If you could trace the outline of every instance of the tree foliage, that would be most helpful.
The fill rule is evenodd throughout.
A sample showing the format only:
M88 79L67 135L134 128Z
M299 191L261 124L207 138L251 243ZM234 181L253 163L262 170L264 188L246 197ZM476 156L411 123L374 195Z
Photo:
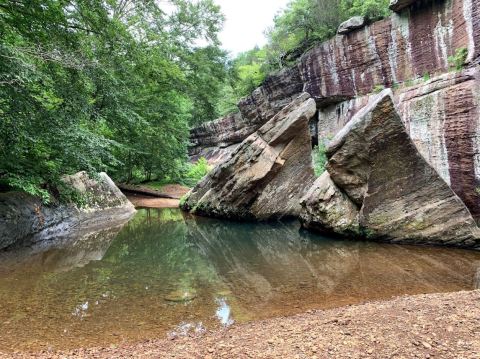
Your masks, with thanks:
M63 175L83 170L94 173L105 169L118 180L146 179L162 176L181 176L184 165L190 125L215 118L216 106L226 75L226 55L219 47L217 36L224 20L219 8L212 0L172 0L159 2L150 0L9 0L0 3L0 182L7 186L47 198L49 192Z
M328 39L334 36L340 23L353 16L359 15L364 16L373 21L389 15L389 0L291 0L285 9L274 18L273 26L266 31L268 42L263 48L257 47L239 55L230 64L228 91L224 91L228 96L221 99L220 113L225 113L234 109L234 104L242 97L247 95L254 89L261 84L267 75L284 67L292 66L302 54L317 43Z

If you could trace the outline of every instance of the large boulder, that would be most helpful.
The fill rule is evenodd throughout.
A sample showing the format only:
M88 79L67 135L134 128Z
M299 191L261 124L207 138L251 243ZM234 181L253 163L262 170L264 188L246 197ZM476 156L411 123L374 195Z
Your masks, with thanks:
M182 208L195 214L225 218L255 220L263 220L298 215L300 211L299 201L314 179L311 158L311 141L309 129L309 121L316 113L315 101L307 94L302 94L293 101L257 131L242 142L229 159L219 165L190 192L182 203Z
M355 16L351 18L340 24L339 29L338 27L337 33L343 35L347 34L355 30L362 28L366 25L366 21L365 17L361 16Z
M390 3L389 8L393 11L398 12L408 7L414 3L418 1L416 0L390 0Z
M376 97L363 109L340 131L327 148L328 162L326 166L329 176L338 189L335 197L340 198L343 193L356 207L358 212L359 232L366 238L394 242L452 245L464 247L480 247L480 231L466 206L436 171L421 155L410 138L395 108L390 90L386 90ZM328 209L331 196L322 195L333 185L325 180L321 188L309 193L310 198L303 199L302 221L307 228L319 227L337 233L345 234L345 228L329 218L336 217L334 205L328 214L317 215L314 205L322 210ZM349 202L343 197L343 208ZM349 213L350 219L355 217Z
M329 174L326 170L317 180L302 200L301 203L303 209L300 215L300 220L305 228L318 232L335 233L348 236L353 235L359 235L359 212L357 206L350 200L348 196L339 189L331 179Z
M0 250L15 244L36 242L63 235L73 229L86 225L92 228L106 228L120 223L131 217L135 210L133 206L105 173L100 173L97 179L90 178L85 172L80 172L74 175L65 177L64 182L76 191L81 199L82 205L54 203L49 205L43 204L41 200L28 194L17 192L0 193Z

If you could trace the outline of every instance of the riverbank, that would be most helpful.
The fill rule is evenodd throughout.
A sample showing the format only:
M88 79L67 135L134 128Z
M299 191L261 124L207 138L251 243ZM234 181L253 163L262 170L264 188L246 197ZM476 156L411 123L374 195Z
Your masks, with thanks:
M398 297L388 301L373 302L328 310L318 310L295 316L253 322L242 325L235 325L223 331L211 332L195 337L163 339L103 348L81 349L68 352L46 352L35 354L16 353L16 357L61 358L67 357L84 358L102 358L123 357L146 358L478 358L480 354L480 291L475 291ZM11 356L0 354L1 359Z
M126 195L130 202L137 208L179 208L180 198L186 194L190 189L184 186L176 184L172 184L170 185L166 185L160 188L157 192L156 196L139 193L129 192L125 192ZM138 188L143 189L152 190L149 186L138 186Z

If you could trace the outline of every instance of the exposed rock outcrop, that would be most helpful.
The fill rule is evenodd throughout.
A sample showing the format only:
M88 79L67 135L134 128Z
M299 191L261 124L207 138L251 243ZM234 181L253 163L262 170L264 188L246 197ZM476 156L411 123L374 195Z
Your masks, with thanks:
M440 75L425 82L420 80L411 86L399 88L394 91L394 97L399 113L412 140L422 155L464 202L476 220L480 220L480 196L476 188L480 188L480 166L477 158L480 151L480 111L478 94L480 93L480 74L478 68L472 68L459 72L449 73ZM320 110L318 122L319 138L328 143L352 118L355 114L365 106L374 95L367 95L326 107Z
M304 209L301 218L307 228L332 228L334 232L345 234L345 229L337 223L338 206L328 212L331 201L338 202L341 197L342 208L347 208L345 196L357 206L360 233L371 239L395 242L453 245L465 247L480 247L480 231L466 206L436 171L421 155L412 141L395 109L393 98L390 90L385 90L354 116L352 120L340 131L327 148L328 162L326 166L328 173L337 189L332 191L332 183L325 181L318 183L322 187L309 193L310 198L306 198L302 201ZM313 206L323 209L326 214L314 216L318 211ZM334 195L324 196L330 190ZM354 218L350 213L349 218Z
M191 191L181 207L196 214L235 219L257 219L262 220L298 215L300 210L299 200L313 181L313 172L311 160L311 142L309 130L309 122L316 112L315 101L307 94L302 94L293 101L241 144L227 161L219 165Z
M22 242L36 242L53 237L61 236L73 228L85 225L95 228L105 228L119 224L129 218L135 211L133 206L105 173L100 173L98 179L92 179L84 171L74 175L65 177L64 181L79 192L85 204L80 208L74 205L59 204L45 205L37 198L24 193L12 192L0 194L0 249Z
M397 9L403 8L389 18L375 23L343 36L339 36L316 46L302 56L298 65L290 69L286 69L268 79L265 84L239 104L240 114L227 116L223 119L203 125L192 131L192 143L191 154L194 159L203 154L214 162L227 158L230 151L228 147L234 144L238 144L255 131L292 99L304 90L316 99L320 111L340 102L352 100L370 93L377 87L396 87L428 74L432 77L449 71L452 65L448 59L460 49L468 49L466 62L471 65L480 63L480 2L469 0L424 0L415 2L398 0L391 3ZM353 108L349 116L354 114Z
M419 0L390 0L390 3L389 8L393 11L398 12L404 9L409 6L418 1Z
M342 23L339 27L337 31L338 34L345 35L351 32L364 27L366 25L366 21L365 17L361 16L355 16Z

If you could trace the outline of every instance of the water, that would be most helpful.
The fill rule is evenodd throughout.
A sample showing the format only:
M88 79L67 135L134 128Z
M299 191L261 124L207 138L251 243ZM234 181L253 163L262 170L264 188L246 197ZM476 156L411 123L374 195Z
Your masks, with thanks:
M388 245L360 242L337 241L300 231L298 223L250 224L228 222L202 218L185 217L177 210L141 210L126 226L93 233L84 233L20 250L0 254L0 350L65 349L82 346L107 346L124 341L132 341L202 332L252 320L293 314L316 308L327 308L406 294L452 291L475 288L479 283L480 253L462 250Z

